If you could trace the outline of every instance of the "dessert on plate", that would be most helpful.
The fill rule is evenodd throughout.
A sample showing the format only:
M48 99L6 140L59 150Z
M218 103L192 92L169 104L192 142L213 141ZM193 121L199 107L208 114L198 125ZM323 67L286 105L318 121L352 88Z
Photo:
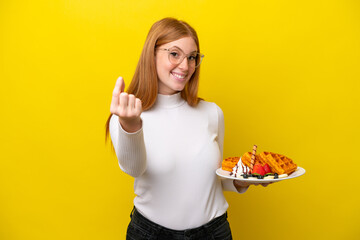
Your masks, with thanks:
M283 178L287 177L296 170L298 166L294 162L293 160L281 154L266 151L256 154L257 145L254 145L252 152L247 152L242 155L242 157L230 157L223 160L222 165L223 170L231 172L230 175L237 178L252 179L272 179Z
M263 165L267 164L269 165L272 172L279 174L288 174L288 175L295 171L297 168L297 164L296 164L289 158L283 155L275 153L269 152L263 152L258 155L255 156L255 164L259 164ZM242 163L247 166L250 167L251 157L251 153L247 151L241 158Z
M234 167L239 161L240 157L231 157L224 159L222 162L222 168L223 170L231 172Z

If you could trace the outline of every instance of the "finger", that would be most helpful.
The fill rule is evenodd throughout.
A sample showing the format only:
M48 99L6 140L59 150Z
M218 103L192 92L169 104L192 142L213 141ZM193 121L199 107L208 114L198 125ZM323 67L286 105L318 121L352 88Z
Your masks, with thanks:
M119 95L122 91L123 92L125 85L122 77L119 77L116 82L113 92L113 94L110 108L112 109L116 108L119 104Z
M124 82L123 77L119 76L116 82L115 87L118 87L118 92L121 91L119 92L123 92L125 87L125 83Z
M124 91L125 85L123 78L120 76L117 80L113 91L113 95L118 95L122 92Z
M140 99L138 98L136 98L135 103L135 109L138 114L139 116L142 111L142 103Z
M120 88L121 92L124 92L125 87L125 83L122 77L121 76Z
M252 184L251 183L239 181L238 180L234 180L234 185L241 187L248 187Z
M128 99L128 105L131 110L134 110L135 108L135 96L133 94L129 94Z
M127 113L128 105L128 94L124 92L123 91L120 95L119 100L120 98L120 104L119 102L120 111L123 113L120 115L125 115Z

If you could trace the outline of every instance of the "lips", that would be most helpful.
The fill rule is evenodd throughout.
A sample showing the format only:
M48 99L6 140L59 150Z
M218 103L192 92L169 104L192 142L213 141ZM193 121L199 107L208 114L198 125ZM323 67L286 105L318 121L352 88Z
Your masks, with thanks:
M172 76L177 80L182 81L186 79L184 78L188 75L174 72L171 72Z

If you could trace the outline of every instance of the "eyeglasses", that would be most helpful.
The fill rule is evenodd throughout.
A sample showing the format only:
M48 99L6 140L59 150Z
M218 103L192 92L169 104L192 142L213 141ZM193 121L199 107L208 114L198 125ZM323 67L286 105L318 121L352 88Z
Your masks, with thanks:
M194 52L187 54L186 54L180 49L176 47L174 47L169 49L165 48L159 48L158 50L168 51L168 57L171 64L177 65L181 63L184 59L186 56L189 66L191 66L197 68L201 64L202 60L204 57L204 55L198 52Z

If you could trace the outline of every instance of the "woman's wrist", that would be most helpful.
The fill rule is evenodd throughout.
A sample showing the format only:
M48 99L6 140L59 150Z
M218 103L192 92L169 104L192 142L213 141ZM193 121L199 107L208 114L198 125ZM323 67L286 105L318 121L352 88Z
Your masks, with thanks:
M249 184L248 183L235 180L234 179L233 184L236 189L238 193L245 193L249 187L251 185Z
M250 184L246 182L234 180L233 183L236 188L239 187L248 187Z
M124 131L129 132L127 133L132 133L136 132L141 129L142 125L142 123L141 118L135 119L136 120L126 121L124 120L119 118L119 122Z

